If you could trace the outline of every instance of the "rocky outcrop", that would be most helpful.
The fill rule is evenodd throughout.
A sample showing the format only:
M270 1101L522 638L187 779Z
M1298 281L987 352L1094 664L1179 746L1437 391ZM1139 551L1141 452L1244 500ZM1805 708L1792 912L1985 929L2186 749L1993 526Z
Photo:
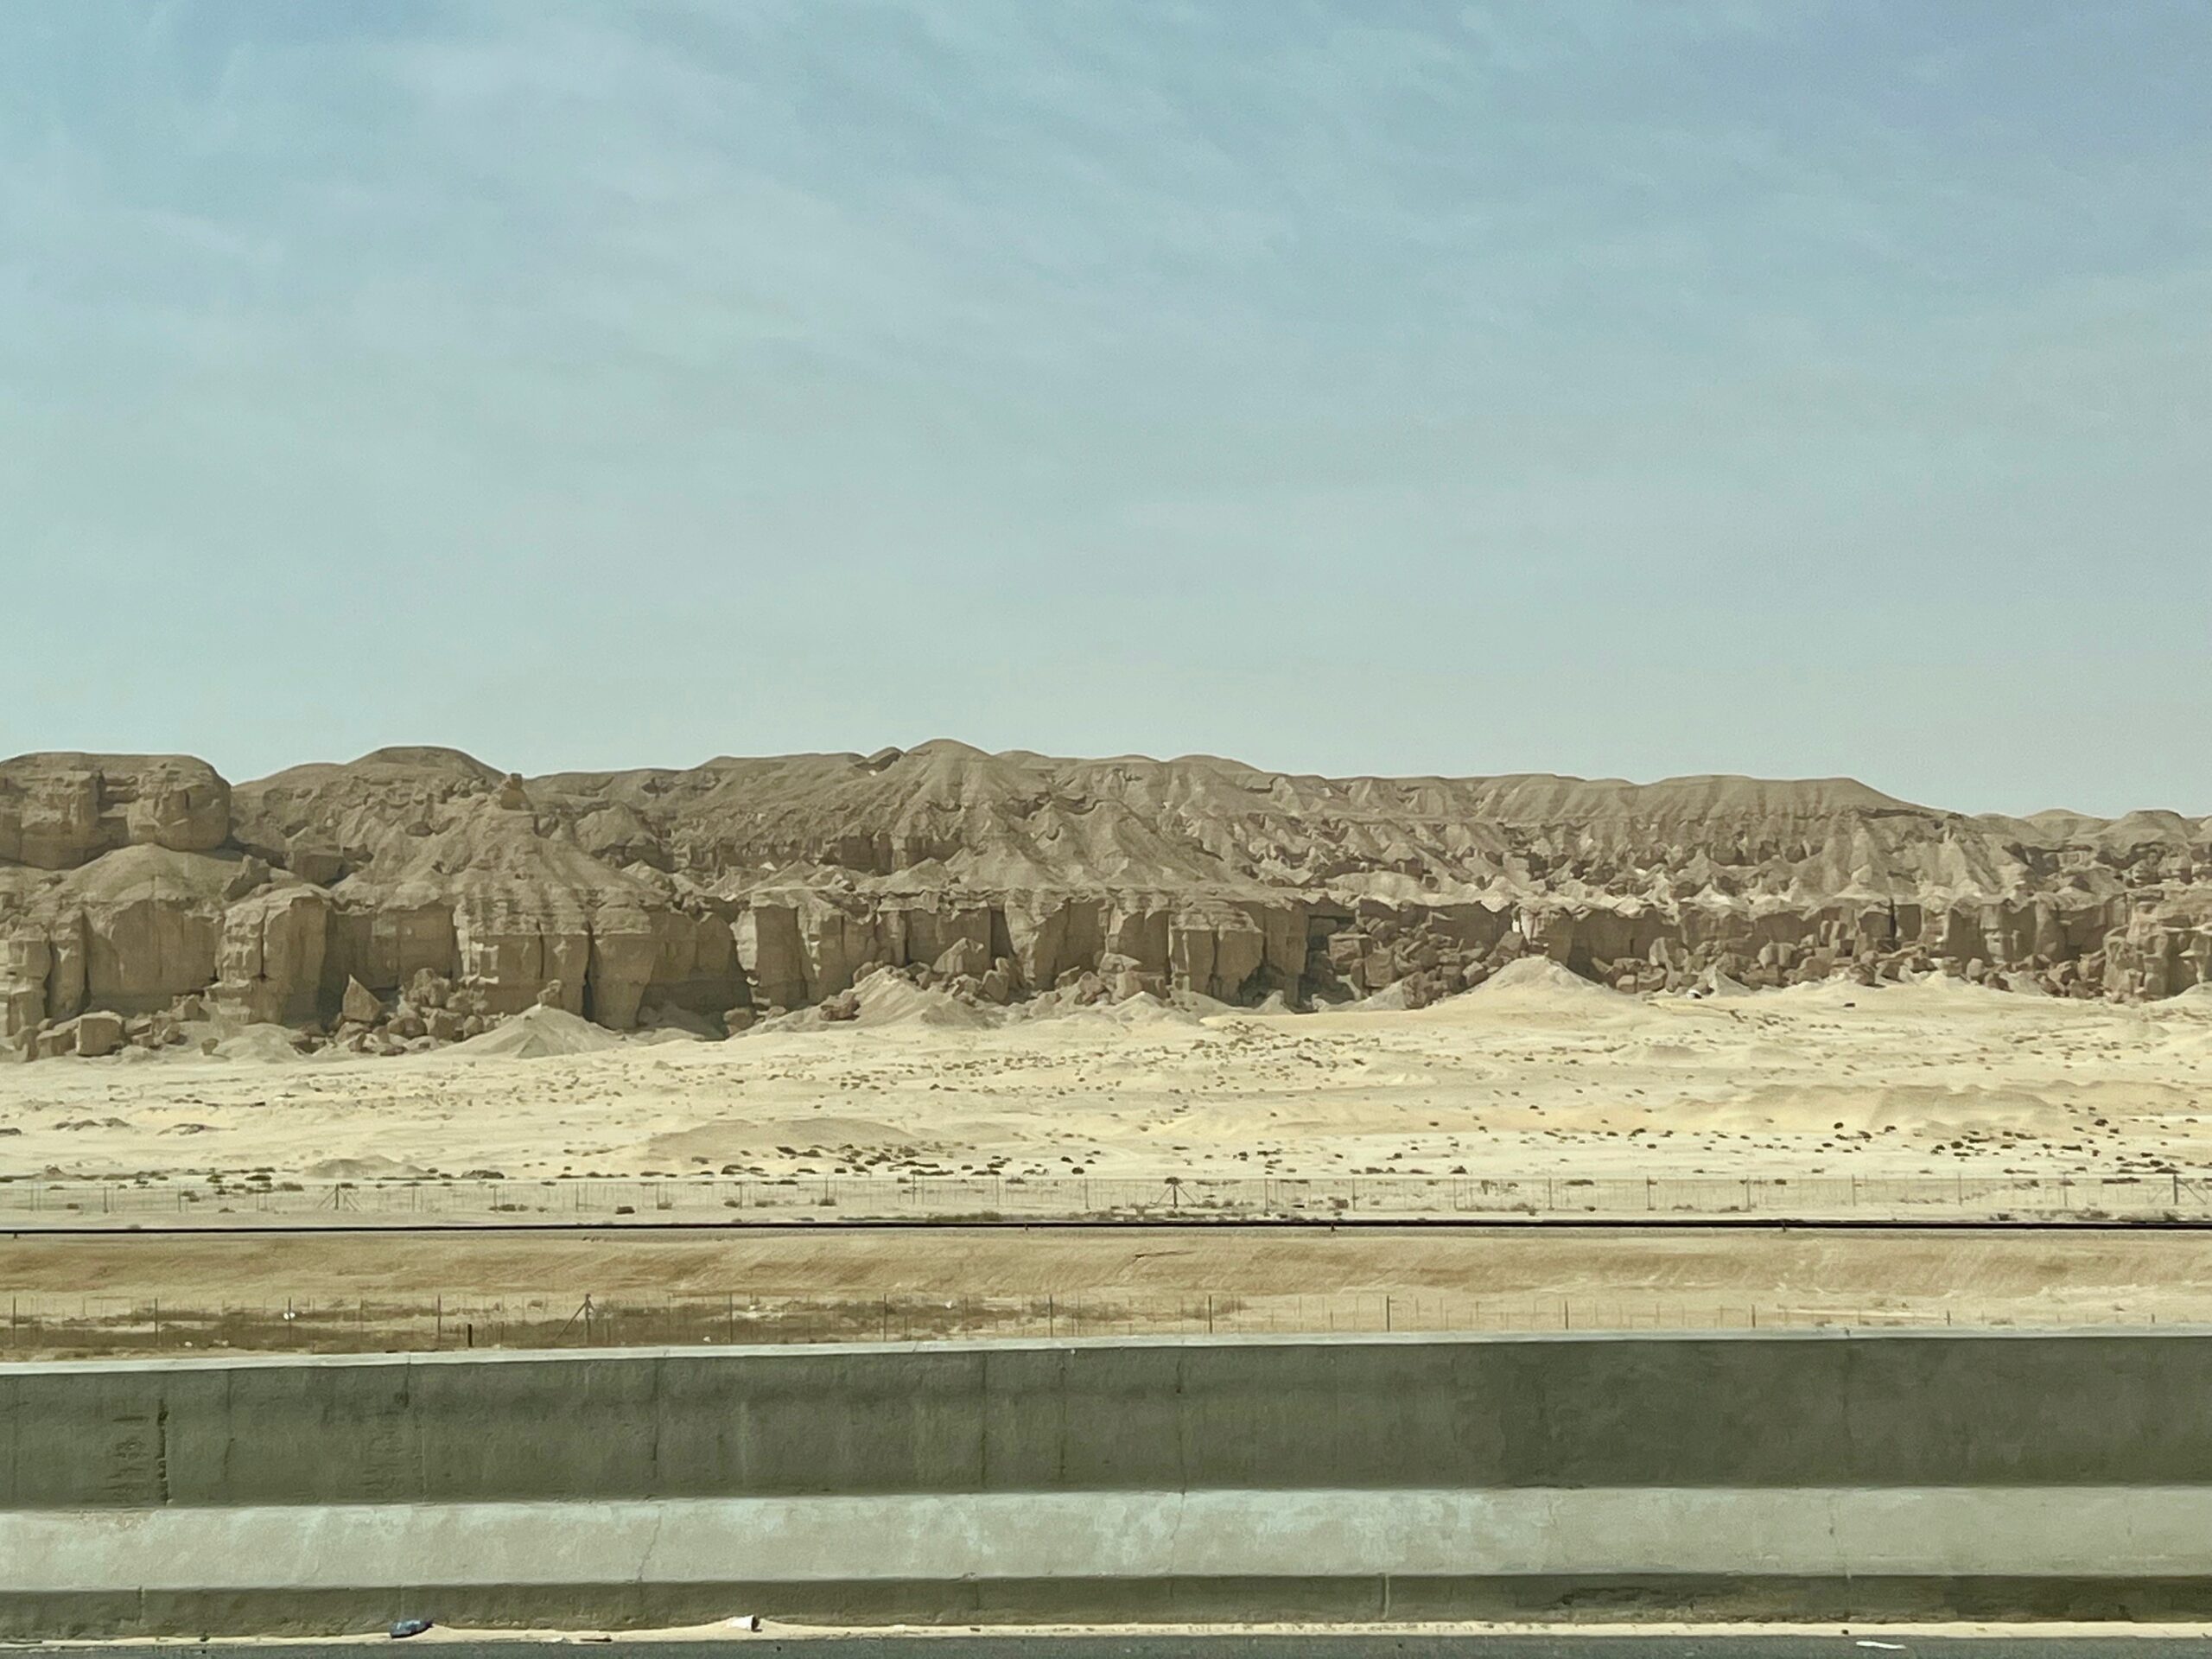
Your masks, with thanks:
M73 868L104 853L127 846L149 846L181 852L208 852L224 845L230 830L230 788L207 763L188 757L103 756L41 753L0 762L0 861L56 871Z
M908 752L715 760L694 769L519 778L448 749L400 748L230 787L200 761L173 757L29 756L0 764L0 1041L22 1050L90 1011L123 1016L127 1040L169 1040L146 1021L193 995L242 1018L315 1027L368 1048L440 1040L543 1003L618 1028L685 1018L741 1026L759 1013L830 1004L884 967L987 1003L1054 993L1088 1000L1179 989L1235 1003L1343 1001L1385 991L1410 1004L1453 992L1530 953L1624 989L1688 988L1717 975L1764 986L1845 973L1867 982L1936 968L2010 988L2075 996L2161 997L2212 979L2212 830L2182 816L1972 817L1910 804L1847 780L1675 779L1648 785L1548 777L1335 779L1262 772L1217 759L1064 760L935 742Z

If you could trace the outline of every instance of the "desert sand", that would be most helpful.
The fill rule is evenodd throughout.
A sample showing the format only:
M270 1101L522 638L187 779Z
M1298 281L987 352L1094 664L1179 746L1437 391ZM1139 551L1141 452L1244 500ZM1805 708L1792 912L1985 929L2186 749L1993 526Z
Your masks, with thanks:
M862 982L852 1020L801 1009L729 1039L616 1033L546 1007L454 1046L387 1058L298 1050L283 1027L206 1022L188 1046L0 1070L0 1201L50 1183L153 1198L181 1181L232 1195L192 1206L193 1235L0 1238L12 1354L321 1349L1219 1331L1762 1327L1777 1325L2168 1323L2212 1320L2212 1247L2194 1233L1864 1234L1297 1230L839 1230L845 1211L794 1211L829 1230L728 1235L224 1232L264 1218L236 1195L293 1181L402 1192L438 1176L589 1187L588 1177L876 1174L1315 1179L1363 1174L1649 1178L2157 1177L2201 1212L2212 1152L2212 995L2124 1005L1999 992L1933 976L1872 989L1846 981L1757 992L1627 995L1529 958L1424 1008L1269 1014L1143 995L1110 1004L984 1009L887 972ZM22 1217L9 1226L92 1222L80 1211Z
M831 1021L804 1009L728 1039L617 1034L543 1007L467 1043L397 1058L298 1052L277 1027L205 1027L213 1056L191 1046L0 1070L0 1167L21 1179L143 1179L257 1171L294 1179L413 1178L494 1171L510 1179L726 1172L762 1175L987 1172L1014 1175L2198 1175L2212 1164L2212 993L2130 1005L1998 992L1934 976L1874 989L1844 980L1755 993L1626 995L1527 958L1473 989L1419 1009L1271 1014L1150 996L1057 1011L982 1009L886 973L862 982L858 1019Z

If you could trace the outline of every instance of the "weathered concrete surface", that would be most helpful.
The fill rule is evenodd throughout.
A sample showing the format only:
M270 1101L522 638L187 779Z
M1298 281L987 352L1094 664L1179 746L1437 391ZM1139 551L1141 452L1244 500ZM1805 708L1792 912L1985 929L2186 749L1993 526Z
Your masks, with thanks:
M1796 1486L2212 1483L2212 1332L2049 1334L1545 1336L988 1343L26 1365L0 1369L0 1509L1039 1491L1647 1485Z
M835 1618L1433 1616L1536 1611L2140 1612L2212 1610L2212 1334L2183 1332L1431 1338L965 1344L16 1367L0 1371L0 1630L353 1628L408 1612L538 1624L668 1621L729 1609Z
M2202 1580L2212 1570L2212 1490L2102 1488L1745 1491L1669 1488L1381 1492L1004 1494L561 1503L266 1507L141 1512L30 1511L0 1516L0 1572L35 1586L52 1630L105 1605L127 1621L143 1599L275 1608L286 1597L401 1586L384 1605L428 1610L560 1608L645 1591L701 1606L838 1615L893 1592L930 1614L1029 1606L1096 1619L1182 1611L1263 1618L1279 1605L1344 1617L1500 1611L1502 1592L1536 1586L1636 1585L1656 1605L1668 1583L1842 1584L1858 1576L1915 1584L2039 1580L2029 1596L2112 1579L2119 1540L2133 1586Z
M980 1494L475 1504L278 1506L128 1511L20 1511L0 1516L0 1558L60 1592L102 1591L124 1577L149 1592L324 1586L334 1560L365 1581L443 1589L482 1585L554 1587L595 1580L709 1585L730 1583L735 1567L754 1583L794 1586L886 1579L908 1581L1194 1579L1266 1580L1553 1577L1604 1571L1629 1574L1908 1575L2087 1577L2107 1569L2118 1539L2142 1577L2201 1575L2212 1567L2212 1488L1742 1489L1652 1488L1462 1491L1284 1491L1255 1503L1249 1491Z
M1466 1659L1478 1645L1482 1659L1866 1659L1851 1635L1816 1628L1786 1630L1768 1625L1720 1631L1710 1628L1637 1632L1542 1629L1482 1631L1346 1626L1330 1630L1222 1629L1197 1632L1175 1629L1084 1632L1003 1629L933 1635L932 1659ZM1928 1659L2212 1659L2212 1637L2142 1630L2087 1637L2072 1629L2023 1633L1934 1636L1916 1624L1889 1639ZM915 1637L898 1630L757 1634L744 1640L749 1659L913 1659ZM440 1644L442 1659L573 1659L573 1636L474 1637L448 1636ZM729 1659L727 1638L660 1638L653 1641L652 1659ZM288 1644L286 1659L359 1659L353 1643L302 1642ZM102 1645L97 1659L174 1659L174 1649L144 1643Z

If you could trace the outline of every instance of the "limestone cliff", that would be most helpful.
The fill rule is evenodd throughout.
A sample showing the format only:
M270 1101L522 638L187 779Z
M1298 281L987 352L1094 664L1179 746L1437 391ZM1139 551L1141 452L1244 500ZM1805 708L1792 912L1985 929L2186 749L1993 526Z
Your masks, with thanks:
M1684 778L1647 785L1550 777L1340 779L1270 772L1212 758L1069 760L934 742L908 752L717 760L693 769L512 777L449 749L388 748L347 765L308 765L233 787L193 759L41 754L0 763L0 1041L29 1052L67 1051L70 1023L88 1011L122 1016L135 1039L157 1041L181 998L386 1046L461 1035L541 1001L620 1027L685 1014L741 1023L752 1011L831 1003L872 967L902 969L981 1001L1007 1001L1059 987L1088 999L1180 989L1238 1002L1343 1001L1385 990L1415 1003L1460 988L1525 951L1628 989L1684 988L1716 972L1760 985L1847 972L1868 982L1936 966L2014 988L2075 995L2158 997L2212 978L2212 823L2175 816L1971 817L1906 804L1852 781Z

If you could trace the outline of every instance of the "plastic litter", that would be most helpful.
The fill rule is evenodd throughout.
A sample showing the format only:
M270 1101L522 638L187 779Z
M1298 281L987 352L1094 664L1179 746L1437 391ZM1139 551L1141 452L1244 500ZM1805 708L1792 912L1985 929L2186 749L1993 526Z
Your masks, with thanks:
M427 1618L405 1618L395 1622L390 1626L389 1636L394 1639L406 1638L425 1632L432 1628L434 1621Z

